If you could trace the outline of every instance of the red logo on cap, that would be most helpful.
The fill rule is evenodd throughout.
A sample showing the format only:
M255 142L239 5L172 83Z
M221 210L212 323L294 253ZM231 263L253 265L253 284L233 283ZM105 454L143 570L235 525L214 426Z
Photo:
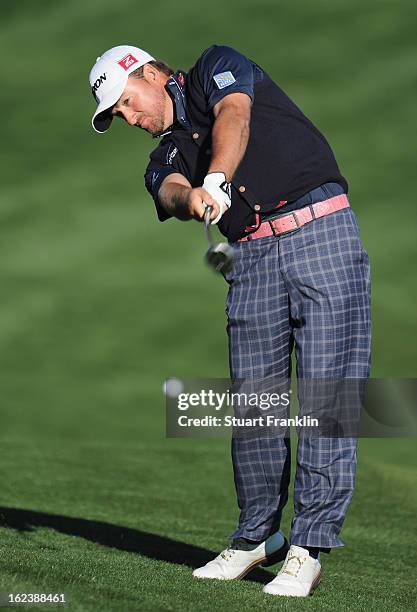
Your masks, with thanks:
M118 62L118 63L124 70L128 70L132 65L138 62L138 61L133 55L129 53Z

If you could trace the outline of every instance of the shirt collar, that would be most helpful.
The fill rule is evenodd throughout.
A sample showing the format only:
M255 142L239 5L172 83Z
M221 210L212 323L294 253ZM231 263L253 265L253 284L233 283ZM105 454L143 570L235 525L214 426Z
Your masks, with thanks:
M186 111L185 86L186 72L179 70L169 78L165 86L173 101L176 119L173 124L161 133L154 135L154 138L158 138L166 135L172 132L177 127L181 127L185 129L191 129L191 125L187 117Z

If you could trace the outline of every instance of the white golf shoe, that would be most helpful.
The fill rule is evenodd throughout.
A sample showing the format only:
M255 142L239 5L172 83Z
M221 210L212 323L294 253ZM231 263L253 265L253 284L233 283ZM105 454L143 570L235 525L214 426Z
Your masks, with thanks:
M274 595L301 597L305 597L311 594L318 585L320 581L321 573L321 565L319 561L310 556L308 550L292 544L287 554L284 564L274 580L269 583L263 588L263 592Z
M231 546L220 553L216 558L209 562L204 566L193 571L193 576L197 578L228 580L237 580L244 577L247 573L260 564L271 565L283 560L288 550L288 543L280 530L263 542L251 550L243 550L238 548L240 538L234 541Z

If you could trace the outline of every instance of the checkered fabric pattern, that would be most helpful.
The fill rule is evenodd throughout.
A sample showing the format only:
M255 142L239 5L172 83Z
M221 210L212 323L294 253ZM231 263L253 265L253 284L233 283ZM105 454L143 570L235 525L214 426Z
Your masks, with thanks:
M368 256L362 245L355 215L351 207L316 220L284 236L263 238L235 244L235 269L225 277L230 286L227 303L231 379L262 380L268 377L290 378L291 374L291 352L295 344L297 378L310 379L368 378L370 369L371 322L370 317L370 270ZM356 463L356 438L300 437L298 441L291 544L329 548L344 545L338 537L354 490ZM241 536L255 540L263 540L279 528L283 508L287 501L290 472L290 440L284 437L232 438L232 456L235 482L240 513L239 527L230 537ZM310 204L338 194L325 187L310 192Z

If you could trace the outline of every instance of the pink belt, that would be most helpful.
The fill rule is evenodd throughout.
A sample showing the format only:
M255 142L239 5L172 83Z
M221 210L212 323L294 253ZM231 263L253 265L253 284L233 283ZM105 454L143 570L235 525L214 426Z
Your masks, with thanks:
M350 206L347 196L343 194L307 206L270 221L266 220L262 222L258 229L254 232L238 240L238 242L252 240L273 235L276 236L292 231L310 222L315 219L328 215Z

